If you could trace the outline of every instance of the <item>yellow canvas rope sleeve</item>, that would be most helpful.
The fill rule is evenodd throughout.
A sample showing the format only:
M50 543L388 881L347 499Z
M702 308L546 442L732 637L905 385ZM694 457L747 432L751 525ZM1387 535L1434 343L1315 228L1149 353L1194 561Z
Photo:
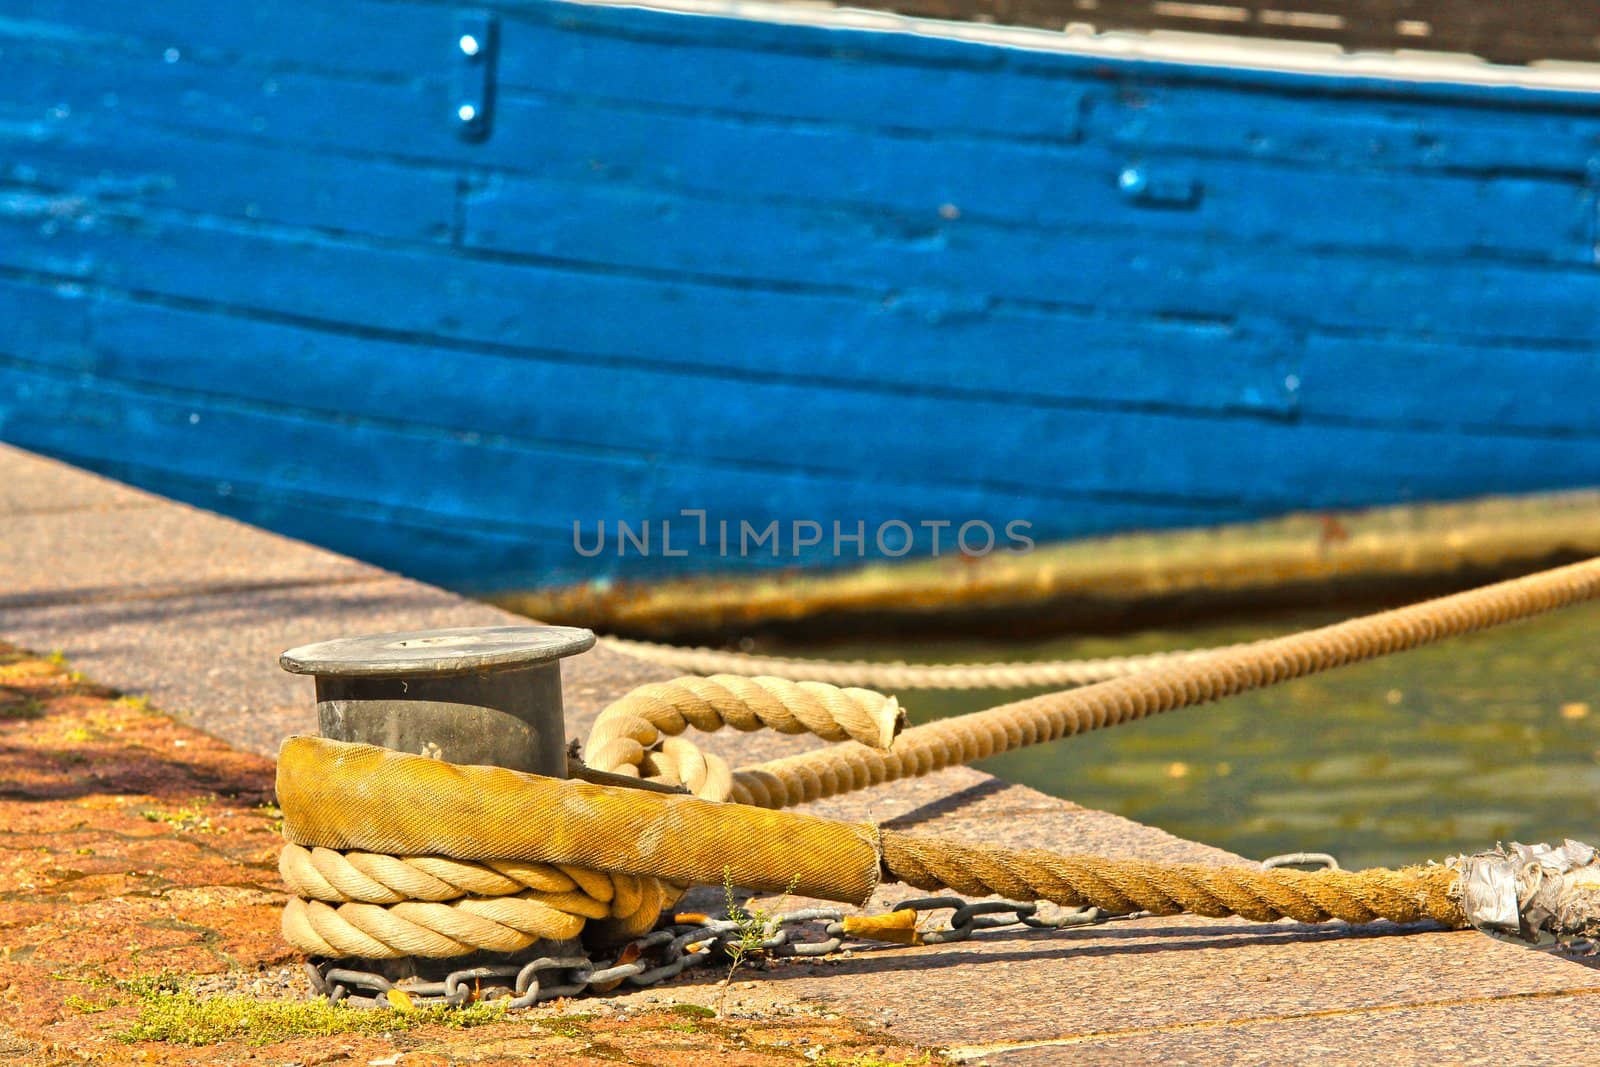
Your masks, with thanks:
M768 891L792 890L804 895L859 904L868 899L880 876L876 829L794 813L710 802L690 796L595 786L581 781L552 779L494 767L456 765L377 747L295 736L280 747L277 785L286 838L297 845L405 856L443 856L467 861L520 860L655 877L678 884L733 884Z

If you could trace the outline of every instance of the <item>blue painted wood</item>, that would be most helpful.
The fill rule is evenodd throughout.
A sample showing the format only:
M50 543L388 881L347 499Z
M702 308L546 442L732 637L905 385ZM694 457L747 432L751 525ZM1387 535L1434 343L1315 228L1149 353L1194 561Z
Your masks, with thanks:
M158 5L83 4L73 0L23 0L9 5L0 24L0 41L30 42L148 58L170 64L201 62L266 70L311 70L333 74L395 80L414 77L455 44L453 6L347 0L341 3L311 4L270 3L246 5L222 14L210 0L170 0Z
M677 204L663 189L691 193L687 211L708 198L727 205L779 200L789 212L854 209L917 241L948 241L952 213L970 222L1002 224L1040 236L1040 227L1096 236L1107 227L1126 239L1141 231L1234 240L1283 240L1310 248L1349 246L1394 250L1498 253L1588 263L1593 203L1580 177L1509 174L1393 177L1392 169L1374 173L1312 172L1235 158L1207 159L1100 144L1046 143L897 136L891 126L797 122L716 108L665 110L652 101L581 100L503 92L497 109L500 132L475 158L559 182L548 194L563 200L631 196L637 201ZM147 60L92 63L23 55L17 91L93 115L162 114L213 136L261 134L338 150L421 152L443 164L474 156L439 121L452 97L444 83L350 86L309 76L271 76ZM1149 211L1119 193L1119 181L1131 174L1180 177L1199 188L1193 212ZM804 221L762 218L767 208L751 208L759 225L807 232ZM493 197L480 194L475 201L491 233L505 224L492 215ZM515 191L530 188L511 179L508 212L523 213ZM145 96L127 94L126 84L142 79ZM1210 113L1187 116L1187 126L1208 124ZM1600 129L1591 119L1585 136L1592 142ZM1381 132L1359 130L1376 144Z
M947 487L1070 500L1136 486L1142 496L1264 509L1336 503L1401 486L1407 495L1434 495L1425 457L1437 449L1478 448L1481 464L1537 468L1547 480L1571 477L1574 455L1560 442L1488 439L1473 433L1470 446L1448 434L1330 430L1309 439L1288 424L1138 411L1054 409L1018 400L901 392L892 421L881 419L886 394L877 390L819 389L814 381L730 381L718 375L543 360L334 338L308 331L107 302L96 309L92 358L58 364L113 380L155 384L181 382L262 405L281 403L284 378L297 382L307 416L445 431L469 425L486 438L584 454L628 455L642 460L665 453L705 465L708 480L728 471L764 476L763 463L823 477L868 479L876 492ZM1284 454L1283 466L1237 470L1235 443L1194 440L1230 428ZM982 450L960 435L906 433L904 427L988 426ZM360 354L377 348L402 374L371 383ZM584 404L526 408L504 404L505 396L582 396ZM239 368L223 383L210 371L220 351L230 353ZM1121 447L1116 440L1164 442L1160 452ZM1124 453L1115 466L1095 461L1099 450ZM1317 484L1285 493L1285 475ZM1359 471L1330 478L1330 469L1360 462ZM753 457L752 442L772 442Z
M273 405L253 405L170 389L152 389L42 370L0 357L0 368L19 401L0 423L0 433L106 472L166 470L183 489L182 499L228 511L381 563L417 569L405 556L405 529L383 532L390 520L448 543L478 529L498 545L514 544L524 556L512 573L493 544L457 559L432 561L432 573L459 586L477 585L488 575L517 580L591 577L604 566L640 575L703 569L712 556L581 559L573 550L572 523L581 521L588 544L598 522L681 520L681 508L705 506L730 519L749 516L756 525L810 519L866 523L869 530L891 519L964 521L978 517L1001 527L1015 517L1051 514L1050 536L1071 536L1091 530L1108 513L1140 526L1217 521L1247 513L1245 508L1078 496L1046 502L1036 493L875 482L854 476L679 463L663 466L643 457L517 441L490 435L471 438ZM831 543L811 551L749 556L754 565L784 566L832 561ZM356 528L328 520L340 513L361 516ZM392 491L400 483L417 490L406 496ZM427 476L438 469L453 472L449 480ZM117 436L95 430L115 425Z
M1248 163L1145 159L1137 164L1102 155L1058 172L1052 196L1040 204L1022 198L915 213L798 203L742 202L730 197L506 176L474 188L464 204L464 241L468 246L560 259L720 277L825 285L845 279L901 278L922 286L974 289L1017 298L1072 302L1071 253L1093 243L1173 240L1286 245L1312 251L1340 249L1411 259L1499 258L1588 263L1594 208L1587 190L1576 184L1514 179L1418 178L1402 183L1385 176L1316 174ZM1179 205L1118 191L1124 177L1144 183L1179 182L1190 199ZM751 228L791 235L783 246L748 241Z
M583 559L571 547L572 521L667 519L688 507L748 520L1027 519L1041 539L1287 511L1600 482L1600 433L1592 397L1600 330L1594 194L1600 156L1600 96L1225 70L1079 57L945 40L538 1L504 6L494 136L475 146L454 136L454 7L429 3L257 4L223 18L200 0L145 7L34 0L0 16L0 163L0 436L422 576L472 587L732 566L712 556ZM827 543L757 564L830 563Z
M437 255L424 249L381 248L324 240L312 234L271 234L143 217L136 226L103 207L88 213L44 196L0 214L0 266L55 272L116 286L323 320L606 358L624 356L673 363L734 359L751 370L855 359L868 366L910 354L942 361L938 349L1013 348L1040 358L1073 343L1069 327L1046 309L1018 312L984 292L918 288L857 296L668 279L552 264L455 258L441 283ZM1116 315L1206 316L1226 322L1266 313L1297 329L1308 323L1331 327L1574 343L1600 339L1600 272L1573 267L1563 271L1501 263L1459 262L1426 266L1329 252L1317 257L1315 271L1271 248L1242 247L1221 252L1201 242L1085 242L1048 262L1070 307Z
M1378 338L1312 335L1307 340L1301 364L1301 412L1312 417L1325 417L1376 425L1452 425L1478 432L1544 433L1579 438L1600 433L1600 356L1594 347L1473 347L1425 342L1413 337Z
M1370 77L1286 76L1275 72L1123 62L922 37L874 34L533 0L507 6L502 76L509 86L567 90L580 101L619 100L639 109L681 104L688 111L862 122L878 128L926 128L942 134L974 128L1027 139L1055 129L1063 100L1076 100L1086 87L1090 129L1140 150L1172 144L1217 153L1379 169L1540 170L1583 176L1594 151L1593 100L1584 95L1465 84L1407 83ZM89 12L68 0L30 0L31 20L6 48L13 64L50 45L53 64L86 76L115 57L140 61L116 72L134 88L120 104L137 107L146 93L181 84L186 120L200 122L214 100L258 105L243 130L263 131L276 115L290 122L289 107L264 107L270 95L311 102L297 128L324 131L329 113L352 114L375 99L358 81L414 88L447 82L435 65L454 44L449 8L402 4L258 5L220 21L206 0L182 0L150 13L124 5L97 5ZM330 75L351 90L335 107L309 97L335 83L271 75ZM27 69L29 84L49 86L65 100L74 80ZM83 104L95 100L93 83L75 96ZM886 71L876 85L855 71ZM1518 114L1514 124L1501 121L1508 107ZM390 151L401 151L401 142L379 140Z
M1200 89L1183 79L1166 85L1152 79L1119 79L1117 106L1094 111L1093 135L1119 147L1139 151L1189 150L1202 153L1279 160L1313 166L1388 171L1461 171L1494 174L1546 174L1582 177L1588 173L1596 150L1596 118L1592 96L1585 94L1543 94L1481 87L1458 94L1432 93L1431 87L1401 86L1358 102L1333 93L1319 95L1331 87L1318 81L1294 87L1300 92L1270 93L1252 87L1209 84Z
M124 119L116 122L85 117L74 121L0 122L0 180L61 199L139 212L158 206L198 214L421 241L449 241L455 223L459 177L450 170L421 168L307 152L293 146L227 142Z
M651 448L670 440L681 409L718 413L704 432L726 435L726 456L735 460L748 454L746 435L772 436L823 383L820 366L777 366L764 375L741 374L731 364L694 367L564 358L557 355L333 335L322 331L105 299L94 309L93 352L85 366L109 377L158 384L164 380L207 386L217 379L210 369L219 351L234 352L241 367L218 385L229 393L267 401L280 394L285 372L331 402L376 414L403 409L405 418L510 435L529 425L570 427L563 439L605 441L611 419L629 421L636 444L642 427L657 427ZM949 408L927 416L961 420L999 414L1006 406L1028 409L1048 405L1052 393L1025 387L1031 367L1021 359L978 368L957 359L941 364L930 360L855 368L841 359L824 391L853 405L861 425L803 427L811 465L849 469L867 459L853 439L883 433L875 413L887 398L945 402ZM1233 340L1222 330L1176 326L1164 334L1167 350L1131 351L1136 335L1098 334L1108 343L1067 354L1047 384L1068 419L1073 411L1171 409L1211 418L1223 409L1250 410L1235 399L1251 378L1207 383L1215 392L1176 390L1159 362L1185 342L1192 359ZM536 396L572 389L594 406L533 409L503 404L504 396ZM368 369L373 362L408 365L408 374L372 382ZM612 395L626 383L660 402L632 407ZM735 390L751 401L727 406L721 397ZM919 448L912 434L897 449ZM1268 382L1282 373L1263 363ZM67 365L85 358L81 349Z
M112 217L63 222L50 214L56 201L41 197L0 225L13 238L0 248L0 263L48 272L63 271L126 289L419 337L491 343L572 359L718 369L744 376L781 374L804 380L818 376L898 388L913 386L1210 409L1292 410L1287 339L1267 323L1243 326L1183 321L1123 321L1026 309L992 308L981 296L962 307L959 295L933 290L875 298L749 291L472 260L455 263L455 276L440 282L433 256L264 238L254 234L177 225L133 230ZM1221 344L1234 354L1199 382L1174 377L1166 370L1173 357L1202 360ZM979 342L993 348L981 362L969 355ZM1050 373L1039 373L1041 359L1059 360ZM792 324L774 333L773 322ZM582 304L584 315L565 313Z

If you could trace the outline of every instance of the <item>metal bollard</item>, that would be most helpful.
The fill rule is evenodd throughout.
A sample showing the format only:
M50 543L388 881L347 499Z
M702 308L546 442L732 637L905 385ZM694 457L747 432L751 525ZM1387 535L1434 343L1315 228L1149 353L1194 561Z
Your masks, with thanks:
M371 744L461 764L493 765L555 777L567 777L567 754L559 659L592 648L596 636L587 629L531 625L404 632L337 639L294 648L282 654L279 664L288 672L315 676L321 734L332 739Z

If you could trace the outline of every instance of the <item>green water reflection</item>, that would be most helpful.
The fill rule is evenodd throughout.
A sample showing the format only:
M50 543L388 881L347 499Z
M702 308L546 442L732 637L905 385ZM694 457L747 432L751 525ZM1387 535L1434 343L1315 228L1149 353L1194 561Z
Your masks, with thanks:
M1294 850L1333 851L1347 867L1414 862L1510 840L1600 839L1600 605L1587 606L1221 702L996 758L981 765L997 775L1253 857ZM1335 620L1337 615L1305 615L1262 623L1231 622L1100 639L1075 638L1026 643L927 641L892 646L857 644L780 651L833 657L924 661L1075 658L1213 645L1248 640ZM1027 695L1029 691L933 692L902 693L915 722L951 715Z

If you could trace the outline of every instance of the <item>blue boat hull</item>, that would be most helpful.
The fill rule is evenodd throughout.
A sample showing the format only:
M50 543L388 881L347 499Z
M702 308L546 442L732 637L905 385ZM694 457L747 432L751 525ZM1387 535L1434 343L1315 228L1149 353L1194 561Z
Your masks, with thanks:
M446 5L361 2L117 5L11 0L0 9L0 438L430 580L476 590L751 566L826 565L881 554L874 532L905 522L922 554L964 522L1023 523L1035 541L1333 508L1600 484L1600 270L1596 264L1600 93L1166 62L1020 44L531 0L465 21ZM684 511L787 532L779 554L659 542L694 530ZM492 26L492 53L463 57L462 26ZM658 531L649 552L616 541L617 521ZM794 522L820 524L818 543L795 546Z

